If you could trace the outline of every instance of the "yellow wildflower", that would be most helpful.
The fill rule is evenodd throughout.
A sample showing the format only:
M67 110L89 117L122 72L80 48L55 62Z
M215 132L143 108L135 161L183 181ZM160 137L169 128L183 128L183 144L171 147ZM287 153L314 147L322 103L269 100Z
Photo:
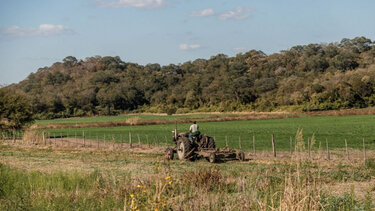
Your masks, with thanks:
M157 168L158 172L159 171L162 169L159 165Z
M174 182L172 180L168 182L170 185Z
M138 207L136 206L131 208L133 210L137 210Z
M138 184L136 187L139 188L143 187L142 186Z
M164 178L166 179L164 180L167 180L172 179L170 178L172 177L168 176Z
M134 198L134 194L130 194L130 197L133 198Z

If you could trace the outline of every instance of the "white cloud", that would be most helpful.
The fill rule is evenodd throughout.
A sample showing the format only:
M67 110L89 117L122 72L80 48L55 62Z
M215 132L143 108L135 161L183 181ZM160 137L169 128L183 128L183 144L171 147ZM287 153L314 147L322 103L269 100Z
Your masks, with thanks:
M253 11L252 7L239 7L235 9L230 11L225 12L219 15L219 19L222 20L234 19L239 20L247 18L251 15L252 9Z
M60 25L45 24L41 24L38 28L22 28L18 26L13 26L5 29L0 32L5 35L15 37L22 37L41 36L46 36L57 35L67 33L73 31L67 27Z
M208 8L203 10L197 11L192 11L190 14L190 16L199 17L211 16L215 14L214 10L212 8Z
M102 0L96 0L96 3L98 7L109 8L155 8L163 6L165 4L165 0L118 0L114 1Z
M200 48L201 48L201 46L197 44L187 44L183 43L179 45L179 49L182 50L186 51L187 50L196 50Z
M246 50L246 48L241 47L240 47L233 48L233 51L238 52L242 52Z

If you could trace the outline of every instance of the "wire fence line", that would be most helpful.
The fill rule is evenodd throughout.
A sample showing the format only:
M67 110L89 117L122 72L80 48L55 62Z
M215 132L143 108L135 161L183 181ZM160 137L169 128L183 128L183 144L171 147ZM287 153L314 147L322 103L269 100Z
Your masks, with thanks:
M133 132L123 133L112 133L88 132L83 130L81 131L52 132L48 131L33 131L31 135L24 131L1 131L1 139L20 144L25 143L30 143L38 145L72 146L103 149L108 148L120 148L147 147L170 147L176 145L172 140L172 136L162 136L147 134L131 133ZM306 140L297 140L299 137L290 137L289 142L289 150L278 150L284 152L288 151L292 155L297 153L306 152L308 159L313 158L312 153L319 151L320 157L322 156L322 152L324 151L323 156L329 161L331 158L330 146L327 138L324 143L319 142L319 148L313 148L313 140L308 139ZM242 150L249 152L255 156L260 151L264 150L257 150L257 141L255 135L245 140L240 136L236 138L225 136L225 147ZM278 142L275 138L274 134L271 134L270 141L270 149L272 149L273 157L277 158ZM364 163L368 159L366 152L366 140L363 138L361 143ZM345 156L346 160L350 160L350 150L346 138L343 143L345 147ZM216 137L213 138L217 143Z

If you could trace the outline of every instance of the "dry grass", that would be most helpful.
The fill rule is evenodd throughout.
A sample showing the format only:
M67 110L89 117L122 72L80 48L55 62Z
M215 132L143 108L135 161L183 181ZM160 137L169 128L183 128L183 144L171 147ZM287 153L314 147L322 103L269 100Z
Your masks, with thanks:
M223 185L223 177L221 174L220 170L216 168L200 168L193 171L186 171L183 175L185 176L181 179L183 179L183 183L190 185L202 190L202 191L206 192L214 190L216 188L221 188L219 187Z
M142 120L136 116L128 119L124 121L115 121L101 122L79 123L53 123L46 125L34 125L32 129L47 129L70 128L85 128L108 127L126 126L139 125L147 125L170 124L175 124L176 122L179 124L186 123L190 123L194 120L198 120L201 122L219 122L226 121L249 120L274 119L297 117L297 115L293 114L284 113L276 112L254 112L250 113L244 113L228 114L228 116L218 115L214 115L203 117L187 117L172 119L158 119Z
M169 124L173 124L177 122L179 124L192 122L194 120L198 120L201 122L213 122L232 121L253 120L276 119L292 118L299 117L322 116L337 116L360 115L375 115L375 108L368 108L366 109L351 109L341 110L327 111L305 112L301 113L295 112L243 112L221 113L216 112L208 113L201 113L204 114L209 114L209 116L201 117L186 117L171 119L158 119L142 120L137 116L132 117L124 121L91 122L87 123L82 122L80 123L53 123L46 125L37 125L32 126L32 129L48 129L71 128L84 128L107 127L127 126L136 125L146 125ZM165 114L152 114L158 116L165 116ZM195 114L197 113L185 114L188 115ZM132 115L138 115L137 113Z
M129 124L130 125L137 125L140 120L141 119L137 116L133 117L132 118L126 119L125 123Z
M325 185L322 188L328 192L333 195L338 196L342 195L343 193L352 191L355 195L357 199L362 200L366 199L365 198L367 193L370 193L372 198L375 199L375 179L368 181L353 181L342 183L340 183Z
M31 173L37 171L53 176L57 172L78 172L88 179L93 178L93 188L86 191L77 185L68 193L72 204L78 204L83 200L94 198L104 204L108 197L113 197L114 201L108 204L117 203L121 209L162 210L316 210L327 209L327 206L339 206L328 200L337 197L342 197L344 193L353 192L353 198L360 208L365 201L367 190L371 193L372 200L375 192L373 169L364 168L360 150L352 154L352 159L348 161L342 158L343 151L333 150L331 160L327 160L323 157L314 156L309 159L305 149L298 151L298 155L292 155L288 152L279 152L276 159L271 152L259 152L255 155L247 152L246 156L251 159L243 163L234 161L220 164L212 164L203 160L195 162L165 161L159 150L164 148L150 149L143 145L132 148L98 149L94 147L51 145L49 146L8 142L4 142L0 146L1 163L16 169ZM41 191L34 190L33 195L36 200L46 200L53 204L57 197L67 197L65 193L57 191L48 186L49 190ZM346 181L336 176L340 171L344 174ZM369 149L368 157L375 156L375 151ZM353 177L346 177L351 175L345 171L353 169ZM362 177L361 181L355 180Z

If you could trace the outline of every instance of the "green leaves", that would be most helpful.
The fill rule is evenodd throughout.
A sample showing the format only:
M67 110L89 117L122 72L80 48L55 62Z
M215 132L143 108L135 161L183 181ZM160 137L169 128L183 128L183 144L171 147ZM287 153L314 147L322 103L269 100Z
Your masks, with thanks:
M31 103L26 97L26 96L13 91L12 90L3 88L4 89L0 89L0 129L4 130L8 130L10 129L14 130L21 129L25 125L33 121L33 116Z
M49 67L41 68L19 84L8 88L12 91L16 90L27 94L32 102L33 111L41 117L52 118L91 115L105 115L137 110L146 111L152 108L170 108L188 111L196 110L215 111L232 111L241 107L245 107L260 111L268 111L289 106L315 110L365 107L374 105L375 88L375 46L369 38L357 37L353 39L344 39L339 43L299 45L278 53L267 55L261 51L253 50L232 57L222 54L218 54L208 59L198 59L180 64L173 64L162 66L156 63L144 65L123 62L118 56L114 57L108 56L104 57L98 56L87 58L83 61L77 61L76 57L70 56L64 58L63 63L58 62Z

